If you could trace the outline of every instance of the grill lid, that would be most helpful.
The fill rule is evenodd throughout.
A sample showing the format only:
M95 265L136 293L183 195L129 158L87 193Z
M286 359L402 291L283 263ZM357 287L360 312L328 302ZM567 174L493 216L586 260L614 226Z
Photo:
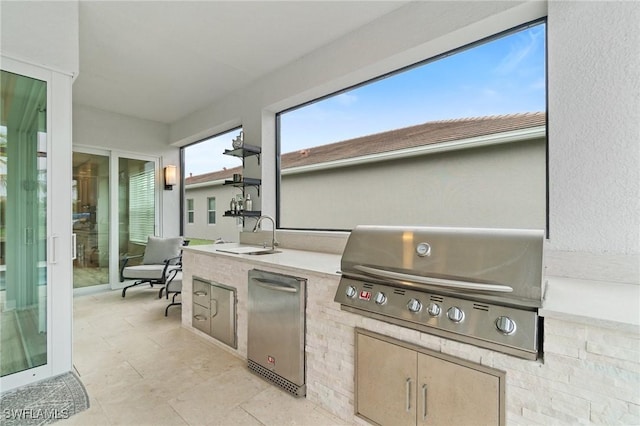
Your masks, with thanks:
M540 230L471 228L377 226L357 226L350 234L341 261L342 274L347 277L395 285L411 289L437 291L447 294L472 296L476 298L529 307L540 307L542 300L542 268L544 231Z

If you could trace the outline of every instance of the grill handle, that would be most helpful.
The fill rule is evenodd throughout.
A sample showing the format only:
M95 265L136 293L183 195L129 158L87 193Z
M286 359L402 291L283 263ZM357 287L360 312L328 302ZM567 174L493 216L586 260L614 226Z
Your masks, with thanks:
M507 285L491 284L473 283L462 281L437 278L429 278L421 276L396 272L360 265L354 265L353 268L370 275L385 278L399 280L411 281L423 284L458 289L472 290L477 291L512 292L513 288Z

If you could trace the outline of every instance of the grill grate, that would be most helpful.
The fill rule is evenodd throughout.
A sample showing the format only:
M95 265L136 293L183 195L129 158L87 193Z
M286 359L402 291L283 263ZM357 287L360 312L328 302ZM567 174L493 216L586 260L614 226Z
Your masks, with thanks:
M251 371L296 397L306 397L306 385L299 386L287 380L275 373L265 368L259 364L251 360L248 360L248 367Z

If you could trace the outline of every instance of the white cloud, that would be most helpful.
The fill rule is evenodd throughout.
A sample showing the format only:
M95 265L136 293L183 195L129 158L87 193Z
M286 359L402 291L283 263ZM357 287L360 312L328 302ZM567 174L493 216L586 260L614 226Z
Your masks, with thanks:
M510 51L497 66L496 71L501 74L507 74L518 68L523 61L529 57L531 53L535 51L544 41L544 33L542 30L532 31L534 30L524 32L514 39L514 43L511 46Z
M344 106L349 106L357 102L359 98L355 95L348 93L343 93L341 94L336 96L335 98L336 102Z

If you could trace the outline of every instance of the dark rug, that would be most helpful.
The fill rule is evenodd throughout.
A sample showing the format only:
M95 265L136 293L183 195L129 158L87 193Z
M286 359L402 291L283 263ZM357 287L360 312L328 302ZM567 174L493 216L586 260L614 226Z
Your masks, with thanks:
M40 425L49 424L62 419L66 419L73 415L89 408L89 398L82 383L75 373L71 372L31 384L3 394L0 398L0 422L3 426L26 425Z

